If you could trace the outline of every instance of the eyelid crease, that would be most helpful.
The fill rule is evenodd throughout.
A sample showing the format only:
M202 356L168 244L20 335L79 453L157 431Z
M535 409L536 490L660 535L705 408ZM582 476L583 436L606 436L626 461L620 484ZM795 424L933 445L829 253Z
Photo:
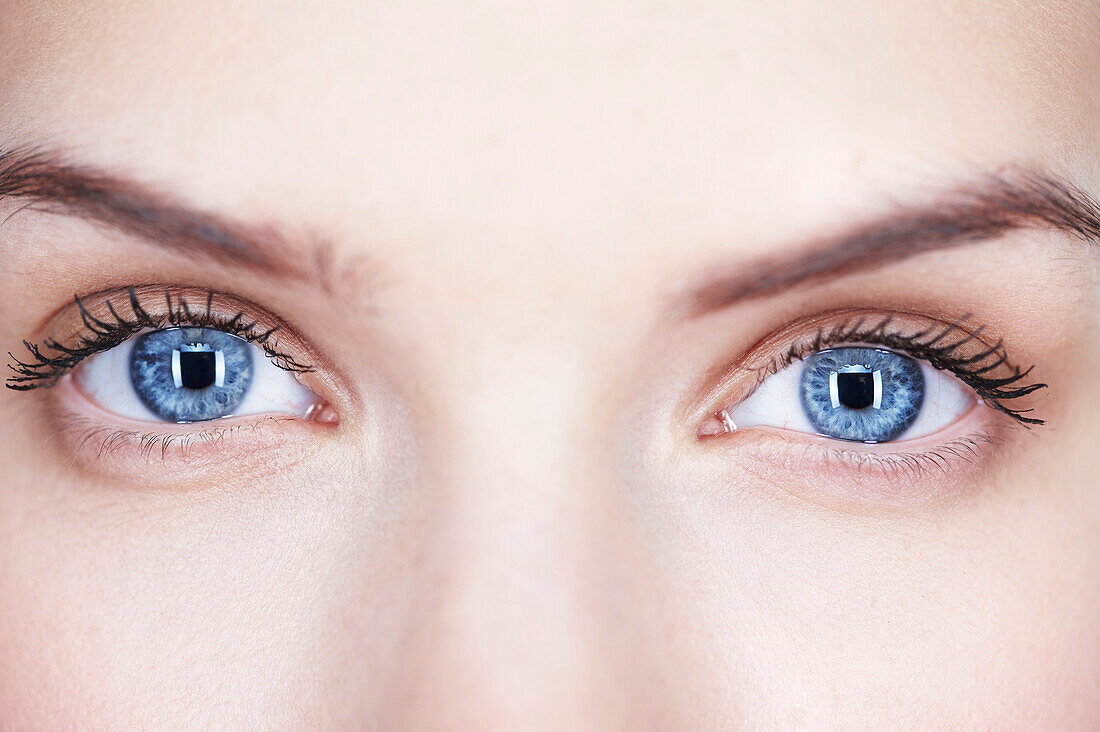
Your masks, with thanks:
M194 288L149 285L99 293L83 298L75 295L69 311L75 306L82 327L73 337L75 345L66 345L57 339L48 337L36 344L24 339L23 344L29 354L20 358L9 352L9 368L14 374L7 377L5 385L10 389L24 391L51 386L86 358L119 345L144 330L171 327L210 327L238 336L262 348L276 366L295 373L307 373L314 370L313 366L282 350L275 334L284 330L284 324L258 306L231 295L208 289L202 291L203 309L194 309L187 298ZM96 304L105 311L96 316L88 307L85 301L99 297L104 298ZM120 312L112 298L121 294L130 313ZM256 310L257 319L245 318L250 310ZM273 325L260 327L261 319L273 321ZM221 310L236 311L232 316L223 314ZM143 301L147 296L153 296L153 302Z

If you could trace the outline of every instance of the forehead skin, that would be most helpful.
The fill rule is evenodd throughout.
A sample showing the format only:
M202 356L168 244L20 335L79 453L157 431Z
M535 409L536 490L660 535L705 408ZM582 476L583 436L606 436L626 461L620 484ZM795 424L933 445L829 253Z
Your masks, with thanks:
M663 301L718 263L735 264L800 242L885 202L884 195L1012 162L1039 164L1091 188L1097 179L1100 103L1092 70L1100 67L1100 9L1087 2L972 2L939 3L789 2L665 4L557 3L512 7L484 4L286 3L273 11L268 3L10 3L0 17L0 145L39 144L64 148L81 160L164 186L195 205L249 221L270 222L334 242L339 261L384 273L342 295L344 307L369 298L387 314L378 327L418 335L450 370L474 331L486 362L513 348L534 323L579 346L608 340L606 324L632 312L640 325ZM448 378L423 358L422 380ZM563 318L566 302L595 317Z
M376 303L379 327L393 329L417 356L411 369L432 387L431 397L457 404L466 481L459 488L474 491L483 482L508 500L520 494L499 482L514 476L539 501L575 477L561 466L575 373L602 369L600 380L613 381L627 351L614 344L643 334L666 299L716 264L752 260L844 221L907 186L1015 161L1037 162L1094 190L1099 184L1098 13L1095 3L957 0L944 2L831 1L569 3L0 2L0 148L27 143L61 148L80 160L156 183L201 207L248 221L274 222L333 242L338 260L383 270L378 289L350 285L340 304ZM585 612L543 648L528 638L523 610L541 610L543 586L517 596L492 595L492 581L556 552L553 520L480 532L464 557L476 555L502 574L469 569L462 577L475 588L453 617L514 601L480 637L422 653L493 666L485 647L522 656L493 699L505 703L538 662L554 666L555 641L590 627ZM763 637L800 657L816 638L859 652L864 629L851 622L843 602L833 614L797 614L767 624ZM342 319L319 340L336 349L355 339L358 321ZM781 687L786 677L748 653L739 663ZM698 627L686 611L662 642L687 638ZM782 547L792 567L812 554L810 539ZM947 633L913 641L953 659ZM259 593L271 589L261 571L233 566ZM951 556L927 574L952 587ZM1032 631L1027 614L989 632ZM344 650L341 632L368 622L343 616L332 644ZM714 639L702 631L691 642L709 659ZM544 440L514 444L518 423ZM160 566L138 550L134 560L159 577ZM258 628L254 646L280 647ZM715 688L706 678L678 681L693 688ZM569 596L546 602L550 614L569 604ZM978 568L973 585L1002 570ZM532 575L574 587L552 571ZM218 586L222 576L200 578L197 586ZM1070 676L1091 659L1069 659Z
M920 176L930 168L1029 159L1064 161L1096 138L1093 85L1097 8L1088 2L946 2L942 3L788 2L730 3L558 3L513 7L476 3L401 6L356 2L324 4L215 3L7 4L2 15L4 137L61 143L90 158L139 170L219 209L325 227L341 246L388 253L387 233L400 232L403 253L412 235L437 256L439 231L470 240L490 255L527 261L531 251L589 269L610 258L619 264L618 247L592 246L606 239L630 237L659 271L669 262L667 241L690 242L706 253L716 235L741 249L765 246L794 227L815 225L885 177Z

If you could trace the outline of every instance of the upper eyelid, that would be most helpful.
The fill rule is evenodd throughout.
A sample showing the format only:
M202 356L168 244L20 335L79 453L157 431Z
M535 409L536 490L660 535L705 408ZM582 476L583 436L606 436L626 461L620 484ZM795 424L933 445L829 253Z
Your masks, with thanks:
M77 298L50 320L69 318L76 327L73 333L62 338L45 337L37 343L23 340L28 354L21 358L9 353L11 374L4 383L9 389L26 390L50 385L86 357L118 345L145 329L179 325L208 326L234 333L259 346L283 369L303 373L314 370L313 364L301 361L272 336L278 332L289 334L295 332L282 321L261 307L229 293L168 285L146 285L141 287L119 288ZM119 311L119 297L124 298L131 312ZM88 307L88 301L103 311L94 315ZM201 309L193 306L194 297L201 301ZM258 318L250 321L245 318L245 311ZM105 318L117 318L119 322L111 323ZM223 309L236 315L222 315ZM259 327L262 319L266 319L263 328Z
M766 373L771 373L821 349L838 346L859 341L882 345L889 328L896 320L898 316L894 314L886 314L876 319L868 316L854 316L853 321L844 321L827 330L820 329L813 342L803 344L800 349L797 343L769 365ZM1007 361L1007 353L1001 340L991 344L980 340L986 326L980 326L972 331L964 329L963 324L971 318L969 313L951 322L928 323L928 327L907 334L908 341L927 337L932 339L922 344L929 347L940 343L952 351L975 341L988 347L981 354L1003 353ZM951 333L959 333L958 340L950 340ZM985 356L975 356L976 360Z
M892 337L878 337L870 333L857 333L855 325L848 333L839 328L830 337L834 339L854 338L893 348L912 357L928 362L935 368L953 373L977 391L987 404L1026 425L1040 425L1044 423L1042 419L1026 416L1030 409L1016 409L1005 406L1005 401L1022 397L1047 387L1046 383L1034 383L1016 386L1030 375L1035 365L1023 369L1013 365L1002 339L991 345L980 339L985 327L981 326L971 331L962 328L960 324L971 317L967 315L951 323L941 323L940 328L932 325L918 332ZM958 349L976 342L975 353L961 357L951 355ZM988 377L984 375L1002 367L1013 371L1000 378ZM892 322L892 318L887 318L874 328L885 333L885 326ZM813 347L820 350L826 343L818 340ZM841 345L837 339L828 346Z
M739 373L753 374L753 384L740 386L741 398L747 397L764 379L815 350L843 345L872 345L886 347L922 360L928 360L892 339L871 337L876 329L888 333L891 324L897 324L910 335L921 333L918 327L900 325L901 321L921 322L925 327L938 325L945 334L947 347L961 348L964 343L979 344L978 349L987 351L1007 375L992 385L997 389L982 397L988 404L1025 424L1042 424L1042 420L1026 416L1030 409L1014 409L1006 407L999 401L1022 397L1049 386L1043 383L1018 384L1030 374L1033 367L1022 369L1014 364L1002 340L989 341L984 338L987 329L980 326L970 329L962 326L972 317L958 318L951 322L939 320L919 313L861 309L835 311L797 320L779 328L758 341L727 367L702 396L694 400L688 411L700 423L730 406L735 397L729 386ZM860 333L853 325L860 322L872 324ZM808 336L813 323L818 323L816 334ZM961 334L955 341L949 338L951 331ZM988 363L977 363L974 369L979 370ZM929 338L936 338L940 331L933 331Z

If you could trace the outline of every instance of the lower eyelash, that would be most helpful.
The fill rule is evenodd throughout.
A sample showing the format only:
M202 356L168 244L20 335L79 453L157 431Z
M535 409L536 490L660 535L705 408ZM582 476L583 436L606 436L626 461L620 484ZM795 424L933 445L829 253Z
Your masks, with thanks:
M851 465L858 470L871 471L884 475L891 481L906 479L917 480L932 470L939 470L946 479L952 476L952 461L978 465L984 449L999 446L1002 442L988 433L983 432L955 439L924 452L896 452L888 454L878 454L854 450L844 451L835 458Z
M150 315L133 286L127 289L128 304L133 317L124 317L109 299L105 304L111 320L103 320L92 315L79 297L73 297L87 332L80 336L75 346L66 346L53 339L46 339L40 344L22 341L30 356L29 360L23 360L9 353L12 362L8 365L15 375L7 377L6 386L10 389L24 391L53 386L64 375L86 358L117 346L144 330L155 330L167 327L208 327L238 336L261 347L277 366L291 372L304 373L314 370L312 366L299 362L289 355L278 350L271 339L278 330L278 326L265 331L257 330L258 322L246 322L243 310L230 318L213 311L214 291L208 291L204 310L193 310L182 294L174 297L168 290L163 293L166 309L164 314Z
M78 452L92 452L93 463L101 461L120 449L132 447L142 459L148 459L158 452L161 459L166 459L170 450L178 451L181 457L186 458L197 448L212 445L246 431L253 433L261 431L264 427L295 421L295 418L275 415L268 415L258 419L253 419L246 423L210 426L205 423L202 429L185 432L163 432L122 429L112 426L106 426L94 419L78 416L65 416L61 422L58 433L67 434Z
M1022 384L1034 367L1023 369L1012 365L1002 340L990 346L979 339L985 327L979 327L972 331L965 330L962 325L970 316L965 316L949 324L934 325L910 334L889 331L895 316L873 319L867 316L862 316L819 331L811 341L791 346L787 352L759 369L761 379L828 347L854 343L883 346L927 362L936 369L950 372L974 390L984 403L1027 426L1044 424L1044 420L1029 415L1033 409L1016 409L1005 402L1021 398L1048 387L1045 383ZM958 355L959 350L972 343L983 344L984 348L976 353L963 356ZM989 375L1004 369L1008 373L1000 378Z
M970 488L981 484L980 475L986 468L991 453L1003 449L1009 443L1010 434L1023 426L1006 420L956 435L941 444L919 449L878 452L825 441L796 439L778 430L733 433L718 440L750 440L754 447L739 451L744 458L760 466L762 478L770 483L776 472L816 476L811 484L800 481L790 491L796 496L819 505L842 505L853 500L858 504L868 500L893 505L901 498L910 506L913 501L936 500L962 495ZM787 485L781 480L776 485Z

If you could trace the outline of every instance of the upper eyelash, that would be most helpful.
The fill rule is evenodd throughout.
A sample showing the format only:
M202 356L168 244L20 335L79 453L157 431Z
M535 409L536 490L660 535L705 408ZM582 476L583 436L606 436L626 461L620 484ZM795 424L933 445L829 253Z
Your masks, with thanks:
M80 335L75 346L66 346L51 338L45 339L39 346L24 339L23 343L30 355L29 360L22 360L9 352L12 362L8 366L15 374L7 378L6 385L9 389L25 391L50 386L86 358L117 346L143 330L170 327L210 327L240 337L261 347L276 366L295 373L312 372L312 367L277 349L271 339L279 329L279 325L264 331L257 331L258 321L246 322L243 309L230 318L213 311L214 290L208 291L204 310L194 311L183 296L164 291L166 310L164 314L150 315L141 302L134 287L128 287L128 303L134 318L124 318L109 299L105 304L111 320L103 320L91 314L78 296L73 296L87 333Z
M948 371L972 388L991 407L1026 425L1043 425L1045 420L1027 416L1033 409L1014 409L1003 402L1026 396L1049 386L1045 383L1019 384L1033 371L1034 365L1023 370L1011 365L1012 373L1002 379L985 375L1011 362L1001 340L974 355L963 357L952 355L960 348L979 339L984 326L969 332L961 328L968 315L939 329L933 326L911 334L891 333L887 329L895 318L890 315L867 327L868 316L861 316L853 324L849 321L819 331L812 341L794 345L785 353L758 369L762 378L831 345L858 342L876 344L895 349L927 362L935 368ZM133 286L126 291L134 319L125 319L110 300L105 304L114 322L107 322L92 315L78 296L73 296L83 323L90 334L81 335L76 346L69 347L47 337L40 346L23 340L32 360L24 361L9 353L13 375L7 378L6 386L16 391L52 386L62 376L88 357L119 345L142 330L184 326L216 328L259 345L278 367L297 373L311 372L313 368L278 350L269 342L280 326L259 333L256 329L258 322L245 322L243 309L229 319L212 311L213 291L208 291L204 311L194 312L184 297L165 292L166 314L151 317L141 303ZM962 338L952 341L950 335L962 332Z
M1049 387L1044 383L1021 384L1033 370L1034 365L1023 370L1012 365L1002 339L971 356L954 355L961 347L979 341L984 325L969 332L962 327L969 315L941 327L930 325L923 330L908 334L888 330L895 316L886 316L880 319L861 316L853 322L849 320L827 329L821 329L812 341L792 345L788 351L765 365L753 370L762 372L761 379L791 364L828 347L846 343L867 343L891 348L928 363L936 369L950 372L973 389L986 404L1025 425L1042 425L1046 421L1028 415L1033 409L1015 409L1004 403ZM1001 367L1012 370L1008 375L998 378L987 375ZM953 334L962 334L960 338L952 339Z

